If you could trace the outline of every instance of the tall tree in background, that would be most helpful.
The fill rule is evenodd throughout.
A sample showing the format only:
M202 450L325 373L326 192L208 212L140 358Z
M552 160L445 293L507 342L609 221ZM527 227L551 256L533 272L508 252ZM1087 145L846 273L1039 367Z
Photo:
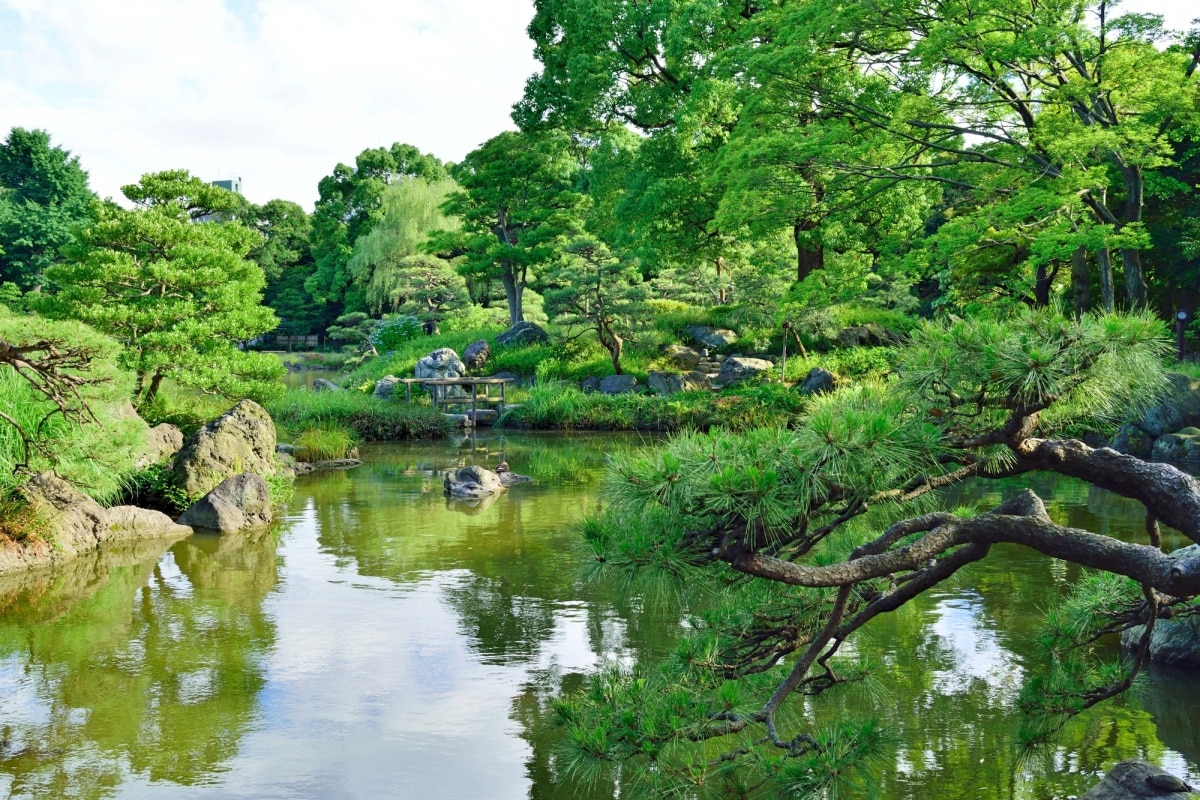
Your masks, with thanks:
M43 130L28 130L18 127L12 129L0 149L0 282L14 283L24 290L40 287L46 270L61 259L59 249L70 241L73 227L91 219L95 197L88 187L88 174L80 167L78 158L60 147L51 145L49 134Z
M579 164L572 154L569 139L562 133L530 134L504 132L471 153L456 167L454 176L463 189L449 195L442 210L461 221L461 230L441 232L431 240L431 248L443 254L460 253L465 256L459 270L464 274L497 278L504 287L511 325L523 320L523 294L532 270L554 258L556 244L566 237L581 230L584 198L574 187Z
M59 287L58 294L43 297L38 309L49 317L78 319L123 343L122 364L136 373L135 404L152 403L165 378L205 391L233 397L268 397L280 390L281 363L272 356L239 350L235 344L275 328L278 321L273 312L260 304L265 281L261 267L245 258L261 237L238 221L195 222L203 217L232 213L244 202L235 195L179 170L152 174L121 190L137 208L128 211L110 202L100 206L98 220L82 229L66 251L68 260L49 269L46 276Z
M263 271L266 284L263 295L263 303L272 308L280 318L279 331L287 335L302 335L314 333L333 320L322 318L323 305L317 303L305 289L305 281L314 274L315 267L310 248L311 218L298 204L277 198L262 205L249 204L239 215L239 219L250 228L259 232L263 238L247 254L248 259L258 264Z
M305 284L308 291L318 302L332 304L337 312L365 310L367 304L362 287L353 287L347 266L359 238L369 233L379 220L384 193L389 186L409 178L439 180L446 176L445 168L439 160L410 145L396 143L389 148L367 149L358 155L354 168L339 163L331 174L319 182L319 196L312 218L312 253L316 268Z

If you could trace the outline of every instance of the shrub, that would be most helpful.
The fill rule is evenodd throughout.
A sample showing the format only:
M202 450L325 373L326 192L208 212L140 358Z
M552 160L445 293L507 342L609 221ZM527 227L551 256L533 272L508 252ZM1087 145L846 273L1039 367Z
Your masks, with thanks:
M172 517L177 516L185 511L191 504L192 500L185 491L174 482L172 462L164 461L149 466L129 476L120 496L115 504L125 504L136 505L161 511Z
M410 315L397 315L383 320L376 324L370 335L370 340L379 352L393 351L407 341L423 335L423 326L420 320Z
M400 404L382 400L355 391L317 393L303 390L291 390L279 399L268 404L267 408L277 423L291 430L302 431L311 428L339 427L353 431L362 441L389 441L419 438L438 438L449 433L449 424L443 415L426 406Z
M53 531L48 517L45 513L30 505L21 497L10 491L0 495L0 540L5 539L15 542L24 542L51 539Z
M345 458L355 447L355 438L349 430L341 427L323 426L307 428L295 439L294 443L298 451L295 455L301 460L314 461Z

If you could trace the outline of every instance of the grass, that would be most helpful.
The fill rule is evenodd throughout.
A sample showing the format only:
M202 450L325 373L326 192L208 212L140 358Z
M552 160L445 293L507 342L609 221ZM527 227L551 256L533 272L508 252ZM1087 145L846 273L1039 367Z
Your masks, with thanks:
M346 458L356 445L356 441L352 432L346 428L331 426L319 426L305 429L293 440L297 450L295 454L298 459L306 461L317 461Z
M301 435L304 431L317 428L330 429L337 427L350 431L362 441L392 441L410 439L439 438L449 433L449 426L443 415L426 406L400 404L355 391L331 392L313 392L302 390L291 390L278 399L268 403L266 408L285 434Z
M583 392L571 386L544 386L531 389L520 406L505 413L501 420L502 425L524 428L558 430L635 430L652 431L705 430L716 427L739 430L790 425L804 409L806 400L797 393L779 385L767 384L761 386L729 390L716 394L706 391L686 392L666 397L642 394L605 395Z

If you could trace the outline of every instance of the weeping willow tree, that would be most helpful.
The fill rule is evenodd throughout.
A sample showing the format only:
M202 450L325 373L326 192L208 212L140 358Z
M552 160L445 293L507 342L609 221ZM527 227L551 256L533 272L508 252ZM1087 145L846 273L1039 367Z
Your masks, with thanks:
M1021 698L1024 743L1044 741L1073 715L1128 688L1147 658L1149 638L1157 619L1193 613L1200 588L1200 557L1175 557L1161 549L1160 521L1200 543L1200 482L1172 467L1054 436L1084 416L1113 415L1154 398L1164 382L1165 329L1149 316L1091 316L1075 322L1052 313L1028 311L1009 321L962 321L917 329L893 382L858 385L813 398L798 429L681 435L656 450L613 459L607 509L583 523L600 570L673 578L690 588L707 579L721 587L721 601L695 619L674 655L663 663L601 670L584 689L556 700L557 717L567 730L570 767L585 774L616 764L633 765L648 796L854 797L873 783L871 771L888 748L880 725L852 719L833 729L811 729L803 704L867 674L846 647L858 631L988 556L998 543L1012 543L1091 569L1073 597L1048 619L1045 640L1054 668L1029 679ZM1146 510L1146 541L1131 543L1052 522L1041 499L1026 489L986 511L943 510L937 490L971 479L1008 478L1041 471L1073 476L1142 503ZM1131 659L1111 660L1096 641L1138 624L1147 626Z
M458 188L453 178L426 180L422 178L408 178L390 186L383 195L379 221L371 232L358 240L347 266L354 282L363 290L369 306L374 313L397 312L416 315L424 319L441 320L447 312L464 306L469 302L465 281L448 262L424 255L422 249L431 231L458 229L459 221L443 214L441 206L448 194Z

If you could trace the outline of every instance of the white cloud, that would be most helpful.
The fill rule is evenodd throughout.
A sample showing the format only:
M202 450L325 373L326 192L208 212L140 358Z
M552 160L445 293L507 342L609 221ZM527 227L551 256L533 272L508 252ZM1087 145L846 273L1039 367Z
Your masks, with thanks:
M458 159L486 139L512 125L507 115L536 66L524 29L533 13L531 0L409 0L392 4L358 0L77 0L0 0L0 131L16 126L46 128L57 143L79 155L100 195L119 195L119 187L145 172L182 166L205 178L243 177L247 196L258 202L280 196L312 207L318 181L340 161L350 163L362 149L405 141L446 159Z

